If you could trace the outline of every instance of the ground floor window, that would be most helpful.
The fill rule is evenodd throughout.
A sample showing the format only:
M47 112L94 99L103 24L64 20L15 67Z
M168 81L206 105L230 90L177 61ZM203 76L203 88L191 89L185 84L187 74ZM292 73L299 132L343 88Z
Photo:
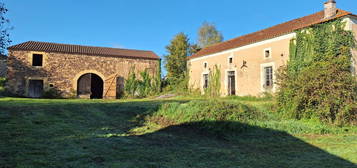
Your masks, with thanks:
M203 89L207 89L208 87L209 78L209 74L203 74Z
M42 97L44 89L44 81L42 80L29 80L28 91L28 96L34 98L38 98Z
M274 85L273 80L273 67L271 66L267 66L269 67L265 67L264 70L264 87L267 89L271 89L273 86Z
M235 75L235 71L228 71L228 95L236 95L236 86L235 88L236 84Z

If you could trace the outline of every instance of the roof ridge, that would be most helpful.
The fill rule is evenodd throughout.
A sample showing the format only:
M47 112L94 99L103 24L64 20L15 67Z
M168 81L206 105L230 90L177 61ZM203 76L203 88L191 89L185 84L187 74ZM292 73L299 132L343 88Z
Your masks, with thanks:
M35 51L52 52L63 53L78 54L104 56L127 57L136 58L155 59L159 59L161 58L152 51L145 50L129 49L125 49L105 47L89 46L72 44L68 44L48 42L31 41L27 41L19 44L8 47L8 50L14 50Z
M119 48L109 47L93 46L87 45L71 44L60 43L52 42L37 41L33 41L31 40L29 41L28 41L18 44L8 47L9 48L19 45L27 43L31 43L31 42L35 43L39 43L50 44L57 45L72 46L85 47L96 48L113 49L124 50L135 51L152 52L154 51L146 50L133 49Z
M264 31L272 30L278 28L287 24L290 22L292 23L297 22L300 24L303 24L304 20L310 18L310 17L314 17L323 13L325 11L323 10L322 10L309 15L308 15L294 19L275 25L247 34L234 38L230 39L226 41L215 44L204 48L195 54L187 58L190 59L207 55L212 54L217 52L210 52L206 54L201 54L208 50L212 50L213 49L224 45L228 45L230 43L234 43L234 42L239 40L241 41L251 36L256 35L260 33L264 33ZM337 11L338 11L336 15L332 18L327 19L321 18L320 20L310 23L312 24L308 24L301 26L297 26L290 31L288 32L290 32L306 27L316 24L325 22L342 17L348 15L352 15L352 13L338 8ZM263 40L272 38L283 34L283 30L282 32L275 34L277 35L272 35L272 37L263 39L259 39L251 42L250 44L254 43L258 41L262 41ZM224 51L228 49L224 49L220 51L217 51L219 52ZM245 45L249 45L249 44L245 44Z

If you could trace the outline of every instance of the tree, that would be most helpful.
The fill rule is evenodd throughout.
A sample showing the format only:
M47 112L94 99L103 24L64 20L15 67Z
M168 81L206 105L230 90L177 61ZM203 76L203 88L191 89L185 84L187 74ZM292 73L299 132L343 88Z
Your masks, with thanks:
M200 28L198 32L198 43L199 47L204 48L211 45L218 43L223 41L223 37L221 33L217 30L215 25L211 23L205 22L204 22Z
M183 33L178 33L166 48L168 55L165 56L166 63L165 67L167 71L167 78L170 80L174 80L176 81L183 78L185 76L187 65L186 60L190 53L190 45L188 37Z
M0 54L5 54L6 49L9 44L10 44L11 40L10 40L8 31L9 29L8 25L9 23L9 18L8 20L5 16L8 10L6 8L4 3L0 2Z

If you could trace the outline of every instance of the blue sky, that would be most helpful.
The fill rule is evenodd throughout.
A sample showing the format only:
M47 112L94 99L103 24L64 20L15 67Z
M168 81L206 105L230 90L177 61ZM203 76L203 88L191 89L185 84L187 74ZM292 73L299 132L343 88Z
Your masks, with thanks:
M16 44L30 40L96 46L114 47L136 49L151 50L162 57L165 53L165 47L176 33L182 32L186 33L190 38L192 42L196 42L197 30L204 21L215 23L218 30L222 32L225 40L256 31L287 21L317 12L323 9L323 2L328 0L251 0L247 1L239 0L0 0L4 2L9 10L8 17L11 21L11 24L14 28L11 33L12 44ZM337 7L357 14L357 0L337 0Z

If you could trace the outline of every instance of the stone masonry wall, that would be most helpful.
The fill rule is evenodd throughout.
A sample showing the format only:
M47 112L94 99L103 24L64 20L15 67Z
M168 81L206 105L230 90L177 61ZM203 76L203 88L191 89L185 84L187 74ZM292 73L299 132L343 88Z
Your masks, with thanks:
M125 58L106 56L76 55L78 54L51 53L53 52L47 53L31 51L9 51L9 56L8 83L7 87L10 92L19 95L26 96L26 90L29 79L40 79L44 80L44 86L45 90L51 87L55 88L63 93L63 96L67 97L76 95L78 78L87 73L92 73L96 74L102 78L104 82L104 89L103 98L115 98L117 90L116 84L117 78L127 79L131 67L135 66L135 72L138 73L148 69L152 76L156 75L158 70L158 60ZM43 67L35 67L31 66L32 54L37 53L44 55Z

